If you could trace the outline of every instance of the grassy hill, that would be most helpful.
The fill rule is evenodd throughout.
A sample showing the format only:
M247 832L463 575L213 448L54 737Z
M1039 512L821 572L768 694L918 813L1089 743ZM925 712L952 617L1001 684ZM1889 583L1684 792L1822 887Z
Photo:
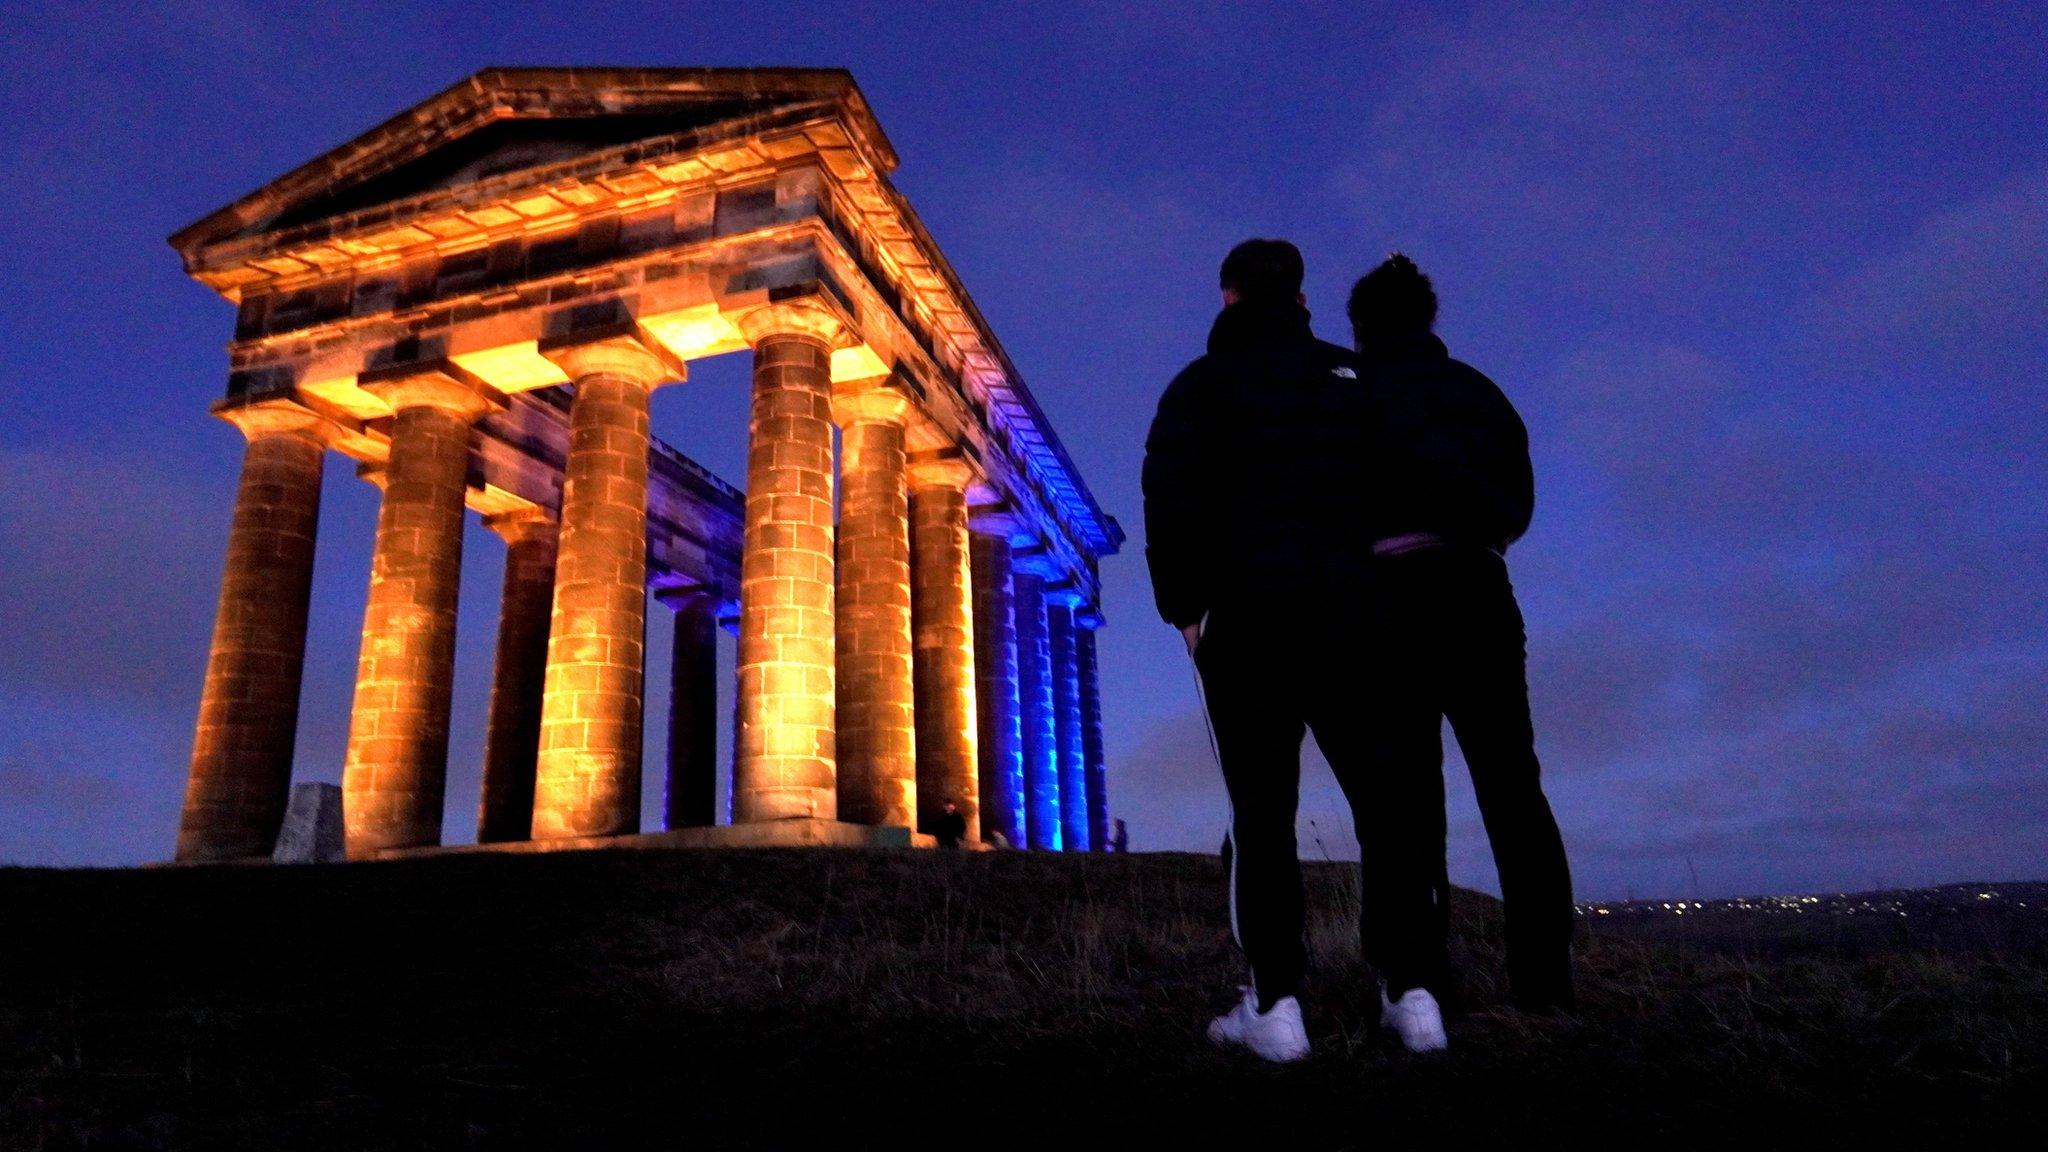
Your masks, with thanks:
M1350 869L1312 866L1311 1062L1280 1070L1207 1048L1201 1026L1230 999L1239 970L1222 918L1222 872L1214 860L1192 856L1066 857L1010 853L642 851L427 859L365 866L94 871L0 870L0 1148L990 1147L1403 1147L1414 1143L1663 1147L1931 1142L2036 1148L2048 1124L2048 947L1897 938L1778 957L1595 926L1581 954L1581 1019L1525 1018L1498 1003L1498 907L1464 893L1456 909L1467 1006L1445 1057L1409 1058L1375 1028L1374 992L1358 972Z

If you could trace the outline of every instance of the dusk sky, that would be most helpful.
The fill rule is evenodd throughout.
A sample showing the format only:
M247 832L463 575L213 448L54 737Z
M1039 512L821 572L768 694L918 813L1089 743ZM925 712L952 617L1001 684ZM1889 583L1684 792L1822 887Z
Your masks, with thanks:
M224 387L232 308L184 276L166 235L487 65L848 66L903 157L895 177L965 281L1101 501L1132 537L1105 566L1104 688L1111 804L1139 849L1215 849L1226 813L1178 636L1154 617L1145 569L1137 473L1158 391L1203 346L1222 252L1247 235L1288 236L1308 255L1310 304L1321 336L1343 341L1342 296L1355 276L1398 247L1435 277L1448 346L1499 382L1529 423L1537 471L1537 518L1510 562L1528 621L1539 749L1583 898L1728 894L2048 877L2048 5L1854 5L1728 17L1728 5L1244 5L854 6L811 4L16 4L0 12L0 356L8 404L0 438L0 862L85 865L166 860L173 843L241 450L240 435L205 412ZM295 778L339 780L378 493L329 457ZM471 839L503 547L471 517L466 544L446 836ZM745 353L701 364L654 402L655 433L734 482L744 478L747 364ZM1342 798L1311 752L1301 814L1304 855L1355 856ZM1450 759L1455 881L1496 888L1461 761ZM665 692L650 687L647 821L657 820ZM665 609L654 607L649 668L666 670ZM1271 627L1309 626L1273 605Z

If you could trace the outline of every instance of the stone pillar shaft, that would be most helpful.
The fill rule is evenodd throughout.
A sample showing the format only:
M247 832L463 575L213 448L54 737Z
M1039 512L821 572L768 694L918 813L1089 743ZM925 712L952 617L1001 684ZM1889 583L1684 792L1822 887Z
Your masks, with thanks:
M471 423L483 408L472 391L452 381L428 377L394 382L390 451L376 535L343 783L347 851L352 860L373 857L379 849L438 845L441 834Z
M1018 653L1010 544L1006 536L974 533L970 543L974 599L974 630L982 838L992 840L997 833L1014 848L1028 844L1024 809L1022 741L1019 716Z
M1070 851L1086 851L1090 848L1085 759L1082 734L1082 717L1073 607L1063 601L1047 604L1050 649L1063 849Z
M242 422L249 440L245 450L176 847L177 860L218 860L270 856L286 809L295 739L325 447L304 423L281 427Z
M635 343L611 341L563 349L556 358L575 382L544 690L532 834L537 839L625 835L639 832L646 592L646 523L651 392L667 377L661 364Z
M1107 851L1109 844L1109 820L1106 791L1106 776L1096 631L1095 627L1083 626L1077 630L1075 638L1081 713L1081 727L1090 849L1099 852Z
M980 840L978 740L974 638L965 468L955 466L945 476L920 481L910 492L915 646L918 826L921 831L936 832L946 801L955 803L965 822L969 842Z
M1059 765L1055 726L1053 672L1044 584L1040 577L1020 572L1014 575L1016 635L1019 653L1020 730L1022 745L1024 801L1029 846L1036 849L1060 850L1062 843Z
M488 716L477 838L479 843L522 841L530 838L553 588L559 540L558 526L543 513L487 520L507 542L495 664Z
M832 431L829 344L816 334L770 330L756 340L742 567L739 691L742 716L734 792L734 820L748 822L789 818L836 819L835 646Z
M739 777L740 733L743 726L742 699L737 689L738 679L736 658L735 656L734 679L735 689L733 693L728 717L730 738L727 751L726 776L728 784L724 821L730 824L735 818L735 785ZM728 631L735 631L735 651L737 647L736 629L729 627Z
M716 730L719 722L716 699L716 596L706 590L691 590L664 597L674 610L674 630L664 828L701 827L715 825L717 783Z
M899 411L894 419L855 419L845 424L841 438L841 503L837 548L836 661L838 818L865 825L916 827L918 819L917 741L912 651L912 585L904 432Z

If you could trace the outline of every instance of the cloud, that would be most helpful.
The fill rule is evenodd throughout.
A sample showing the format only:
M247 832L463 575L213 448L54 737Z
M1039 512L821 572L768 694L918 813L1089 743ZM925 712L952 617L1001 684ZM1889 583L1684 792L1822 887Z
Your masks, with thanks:
M1942 699L1909 690L1889 690L1725 743L1690 784L1683 778L1625 794L1625 810L1636 816L1583 830L1574 844L1612 862L1694 859L1720 872L1753 875L1759 885L1802 873L1841 884L1868 884L1876 876L1916 883L1963 878L1965 873L2007 879L2031 876L2048 841L2048 792L2039 783L2048 759L2048 647L2024 656L1990 660L1965 671Z
M173 833L218 580L220 556L233 495L210 496L206 477L137 444L88 443L0 451L0 585L12 590L0 603L0 634L7 638L0 664L0 804L0 860L34 863L129 863L163 858Z
M1582 309L1640 324L1661 314L1692 315L1702 301L1688 286L1739 272L1744 236L1758 226L1751 210L1768 170L1757 162L1781 87L1782 63L1768 46L1729 28L1707 28L1654 7L1591 5L1569 10L1484 6L1461 16L1402 23L1353 158L1338 170L1334 186L1368 233L1497 290L1542 286L1545 297L1574 296Z
M1871 262L1813 301L1805 318L1810 341L1804 352L1816 374L1897 414L1902 423L1873 432L1889 439L1914 435L1927 456L1957 456L1971 463L1973 473L2000 472L2009 483L1988 486L2006 499L2032 501L2038 517L2041 487L2048 482L2048 382L2041 365L2048 362L2048 166L2029 169L1923 222L1897 250Z
M217 586L221 548L232 500L212 497L170 460L82 445L9 451L1 456L0 537L10 544L0 555L0 585L16 591L0 602L0 628L10 648L0 666L0 683L16 691L35 688L87 699L182 712L195 703L213 609L208 590Z
M2048 539L2038 488L2015 493L2014 468L2039 473L2042 374L2034 357L2048 335L2045 174L2031 173L1933 218L1797 312L1799 326L1747 363L1678 344L1599 338L1562 360L1551 384L1563 470L1593 495L1587 514L1612 537L1574 542L1615 575L1596 602L1565 604L1560 622L1531 638L1538 727L1554 763L1590 770L1606 791L1574 796L1579 846L1603 870L1697 857L1754 878L1873 868L1899 878L1941 880L1963 861L2012 877L2036 868L2047 843L2048 610L2037 565ZM1989 384L1974 375L2017 361L2032 367Z
M108 780L102 777L77 773L49 764L47 758L27 749L17 749L0 762L0 802L11 808L57 809L77 814L108 808L119 790ZM31 766L31 760L41 762L42 766Z
M1813 302L1806 320L1823 352L1856 372L1874 370L1892 376L1899 355L1913 356L1917 365L1948 363L1954 371L2002 373L2019 366L2009 354L2034 345L2048 328L2048 166L2019 173L2007 181L1924 222L1899 250L1872 261ZM2042 387L2039 372L2020 374L2012 383Z
M7 741L0 749L0 813L0 862L54 865L132 863L165 858L175 834L188 732L151 716L109 709L94 701L77 701L57 693L9 694L0 704L0 729Z

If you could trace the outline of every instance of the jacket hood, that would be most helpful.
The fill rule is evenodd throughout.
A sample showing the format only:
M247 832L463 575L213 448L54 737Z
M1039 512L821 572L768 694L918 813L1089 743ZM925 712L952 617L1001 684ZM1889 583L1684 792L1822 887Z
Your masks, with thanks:
M1290 299L1279 301L1243 300L1226 306L1217 316L1208 338L1207 351L1214 353L1277 340L1313 339L1308 309Z

